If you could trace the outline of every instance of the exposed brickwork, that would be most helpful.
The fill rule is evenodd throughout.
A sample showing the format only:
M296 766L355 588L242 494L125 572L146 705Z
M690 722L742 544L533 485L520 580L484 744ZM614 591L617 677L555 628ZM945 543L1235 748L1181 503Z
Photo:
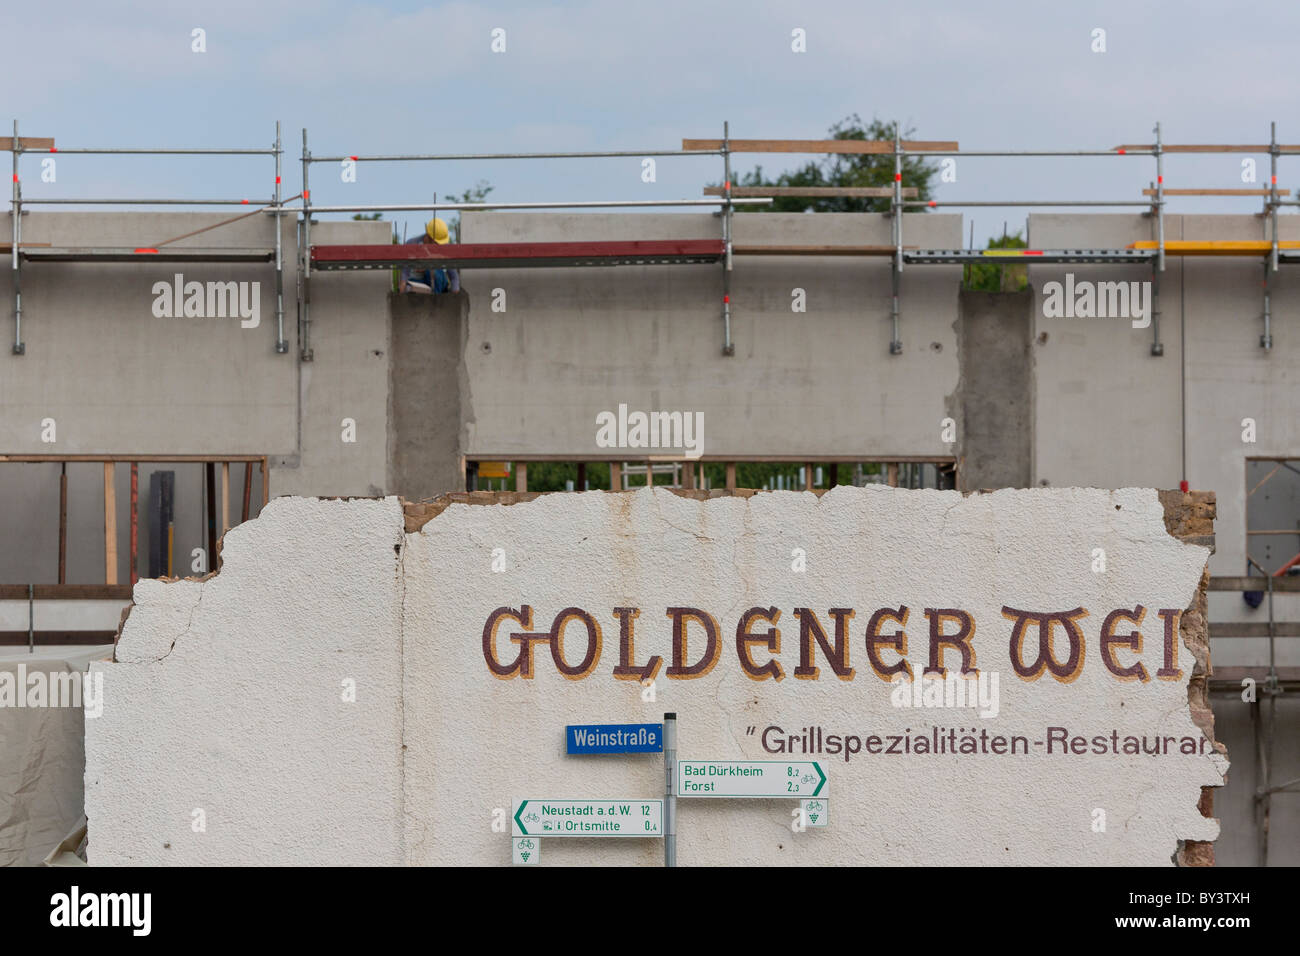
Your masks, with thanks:
M407 534L416 531L452 504L510 505L533 500L549 492L498 492L477 491L473 492L452 493L417 502L402 501L405 518L405 527ZM734 489L689 490L663 488L679 496L702 500L728 496L748 497L761 492L753 489ZM818 489L813 492L819 496L826 490Z
M1210 656L1207 597L1209 574L1207 566L1193 602L1180 616L1180 635L1183 646L1193 655L1194 663L1188 689L1189 707L1193 721L1205 734L1217 752L1226 754L1226 747L1214 738L1214 716L1210 705L1208 681L1212 671ZM1166 527L1170 534L1188 543L1213 547L1216 500L1214 492L1161 491L1160 495ZM1186 866L1214 866L1214 847L1212 842L1184 841L1176 854L1176 862ZM1198 805L1203 816L1212 817L1214 788L1205 787Z

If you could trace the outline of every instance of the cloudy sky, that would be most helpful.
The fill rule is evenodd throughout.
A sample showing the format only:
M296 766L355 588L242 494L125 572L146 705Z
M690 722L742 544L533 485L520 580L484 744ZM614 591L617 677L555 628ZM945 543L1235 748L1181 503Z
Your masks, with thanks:
M718 137L725 119L741 138L816 138L849 113L904 121L923 139L956 139L966 149L1106 149L1121 143L1148 142L1157 119L1169 143L1267 142L1271 119L1282 143L1300 143L1295 57L1300 47L1300 4L1131 0L1084 3L935 0L900 3L807 0L442 3L235 0L207 3L64 0L57 4L6 4L0 14L0 36L6 39L3 124L18 120L22 135L54 136L59 146L263 146L272 143L276 119L284 123L286 192L298 192L302 127L316 155L678 148L683 137ZM703 184L721 179L719 159L661 159L655 184L642 183L638 159L362 165L356 184L341 183L337 167L313 166L313 199L320 203L413 202L489 180L499 201L700 197ZM56 183L40 183L38 159L23 160L25 196L270 196L270 159L67 157L59 159ZM1155 173L1150 158L982 159L961 159L956 182L939 186L940 199L1135 199ZM1165 184L1172 186L1241 186L1241 156L1169 157ZM1025 209L971 209L977 240L1023 224ZM1254 199L1174 199L1171 211L1255 211ZM768 171L799 165L800 156L740 156L741 171L760 161ZM1300 187L1298 157L1282 160L1280 185ZM206 53L191 52L193 29L206 31ZM791 32L806 31L806 53L791 51ZM491 51L493 29L505 29L506 52ZM1097 28L1105 30L1105 53L1092 51ZM399 229L424 217L398 212Z

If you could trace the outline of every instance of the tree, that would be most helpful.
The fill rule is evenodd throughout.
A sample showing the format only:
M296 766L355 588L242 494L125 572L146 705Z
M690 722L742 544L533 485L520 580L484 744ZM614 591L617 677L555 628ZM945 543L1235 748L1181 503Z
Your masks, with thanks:
M796 171L780 173L773 181L765 178L761 165L734 181L739 186L823 187L828 186L859 187L892 185L894 181L894 158L892 154L842 154L834 153L820 160L810 161ZM890 198L860 198L838 197L820 198L778 197L769 205L741 208L747 211L784 212L889 212ZM829 138L839 140L893 141L895 126L876 119L865 125L856 113L829 127ZM917 199L927 201L931 198L931 180L938 168L921 157L904 157L902 161L902 186L917 188ZM907 127L901 136L907 140L915 134L914 128Z
M485 179L480 181L460 194L450 193L446 198L448 202L461 204L466 203L476 203L483 202L494 189ZM460 214L456 212L451 214L454 218L449 223L449 228L454 242L460 243Z
M991 292L1018 292L1027 288L1027 266L1021 262L1014 264L1001 265L993 264L972 264L967 268L963 286L969 290ZM1026 242L1018 231L1010 235L1004 233L1001 237L990 239L987 244L986 249L1024 249L1028 247Z

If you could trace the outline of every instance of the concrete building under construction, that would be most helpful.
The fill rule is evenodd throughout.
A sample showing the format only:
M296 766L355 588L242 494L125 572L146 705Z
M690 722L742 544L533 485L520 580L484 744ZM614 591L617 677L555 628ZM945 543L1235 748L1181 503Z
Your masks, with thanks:
M1168 189L1159 162L1167 152L1212 148L1156 143L1095 152L1154 163L1151 194L1096 204L1119 210L1029 213L1026 251L965 249L961 212L915 208L903 183L863 191L890 200L890 213L754 213L771 191L731 187L731 156L744 152L872 151L895 157L963 155L956 143L690 140L659 155L717 155L724 185L667 209L637 210L638 203L460 204L461 241L443 246L392 245L389 222L337 219L354 211L313 197L309 167L341 159L303 154L300 194L287 199L278 133L274 197L234 216L179 203L180 211L64 211L21 197L21 165L57 148L51 140L0 140L14 155L15 180L0 300L12 304L12 344L0 357L0 638L12 648L110 643L138 578L201 574L220 566L220 536L278 495L427 497L481 487L526 491L542 463L568 466L573 488L634 488L650 480L683 488L737 487L746 464L782 465L782 491L867 482L968 491L1046 486L1204 490L1216 495L1209 610L1216 726L1233 766L1217 801L1220 864L1300 864L1298 707L1285 696L1300 680L1300 343L1300 224L1277 185L1277 161L1300 151L1274 142L1245 147L1273 157L1274 182L1261 190ZM412 264L461 269L462 291L425 297L394 292L393 269ZM1171 194L1255 193L1264 207L1231 215L1170 214ZM993 293L966 289L966 269L991 262L1025 270L1026 289ZM703 425L690 448L666 427L634 437L631 415L678 411ZM600 435L601 419L618 422L614 447ZM1081 544L1080 569L1097 559Z

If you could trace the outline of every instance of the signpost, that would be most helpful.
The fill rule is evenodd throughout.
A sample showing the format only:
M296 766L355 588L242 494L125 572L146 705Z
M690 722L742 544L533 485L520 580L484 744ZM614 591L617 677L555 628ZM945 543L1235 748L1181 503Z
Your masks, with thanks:
M568 725L566 729L567 754L572 755L595 754L663 753L664 731L663 724L596 724L592 725Z
M664 715L665 742L664 746L665 768L665 802L667 810L665 843L665 867L676 867L676 832L677 813L676 796L677 720L675 711Z
M565 800L525 799L515 801L512 819L512 834L514 838L531 837L609 837L660 838L663 834L663 802L659 800L630 799L594 800Z
M681 797L748 798L824 798L827 794L827 778L819 763L810 761L694 761L677 759L676 795Z

